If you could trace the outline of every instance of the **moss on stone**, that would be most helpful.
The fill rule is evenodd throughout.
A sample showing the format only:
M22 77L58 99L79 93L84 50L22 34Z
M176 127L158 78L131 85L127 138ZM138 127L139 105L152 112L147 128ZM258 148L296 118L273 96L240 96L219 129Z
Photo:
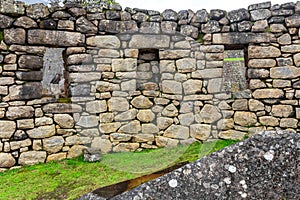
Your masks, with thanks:
M0 43L4 38L4 32L1 28L0 31Z
M199 34L197 40L196 41L202 44L204 44L204 40L203 37L204 35L203 34Z

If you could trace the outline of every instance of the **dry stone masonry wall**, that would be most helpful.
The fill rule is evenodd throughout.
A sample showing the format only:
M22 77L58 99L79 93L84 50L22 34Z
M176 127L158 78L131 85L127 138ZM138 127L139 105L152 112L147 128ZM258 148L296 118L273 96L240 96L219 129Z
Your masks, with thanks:
M300 2L272 6L270 2L251 5L246 9L241 9L228 12L221 10L199 10L195 12L188 10L177 12L166 10L161 13L152 10L134 9L101 3L93 7L83 8L75 3L67 3L62 7L55 5L48 7L42 4L27 5L9 0L0 0L0 168L10 168L14 166L45 162L78 156L86 149L106 153L110 152L133 151L150 148L167 147L212 139L242 139L264 130L284 129L297 133L300 116L300 41L299 37L300 17Z

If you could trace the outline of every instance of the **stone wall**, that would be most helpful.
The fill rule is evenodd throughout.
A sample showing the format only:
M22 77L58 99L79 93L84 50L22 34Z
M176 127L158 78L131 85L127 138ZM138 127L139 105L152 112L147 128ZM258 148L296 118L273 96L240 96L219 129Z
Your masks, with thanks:
M18 165L22 165L74 157L80 155L84 149L104 152L137 151L142 149L173 146L211 139L241 139L255 134L263 130L286 129L292 132L298 132L300 85L300 53L299 26L300 2L272 6L269 2L251 5L246 9L241 9L228 12L216 10L181 11L177 13L169 9L161 13L149 10L125 8L124 12L120 6L102 3L95 7L83 8L79 5L69 3L62 7L54 5L47 7L42 4L27 5L9 0L0 0L0 121L0 168L8 168Z

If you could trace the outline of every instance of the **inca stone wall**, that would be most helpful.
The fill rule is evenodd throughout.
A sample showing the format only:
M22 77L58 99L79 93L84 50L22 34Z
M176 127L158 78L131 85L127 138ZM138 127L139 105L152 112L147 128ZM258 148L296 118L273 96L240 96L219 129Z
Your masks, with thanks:
M126 8L124 12L120 6L102 3L97 6L84 8L79 5L69 3L62 7L55 5L48 7L42 4L27 5L9 0L0 0L0 144L0 168L10 168L17 165L32 164L79 156L85 148L104 153L126 151L137 151L143 149L189 144L197 140L203 141L209 139L242 139L264 130L283 129L293 132L298 132L300 85L300 42L299 38L300 16L300 2L271 6L270 2L252 5L245 9L241 9L228 12L221 10L199 10L195 13L191 10L176 12L168 9L162 13L148 10Z

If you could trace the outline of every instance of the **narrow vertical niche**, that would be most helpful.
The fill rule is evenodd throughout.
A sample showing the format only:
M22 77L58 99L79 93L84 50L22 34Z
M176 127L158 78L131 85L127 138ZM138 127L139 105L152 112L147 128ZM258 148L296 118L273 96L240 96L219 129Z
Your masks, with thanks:
M66 68L66 60L65 49L63 48L46 48L46 50L43 59L43 78L42 82L43 92L43 96L51 96L57 98L66 98L68 95L68 76Z
M247 49L245 46L241 45L229 45L225 46L224 56L223 69L223 78L224 88L226 92L231 93L229 92L236 93L237 93L242 91L248 89L247 72L247 64L248 60L247 55Z
M137 86L138 90L159 90L159 83L160 79L159 70L159 50L157 49L139 49L138 59L137 74Z

